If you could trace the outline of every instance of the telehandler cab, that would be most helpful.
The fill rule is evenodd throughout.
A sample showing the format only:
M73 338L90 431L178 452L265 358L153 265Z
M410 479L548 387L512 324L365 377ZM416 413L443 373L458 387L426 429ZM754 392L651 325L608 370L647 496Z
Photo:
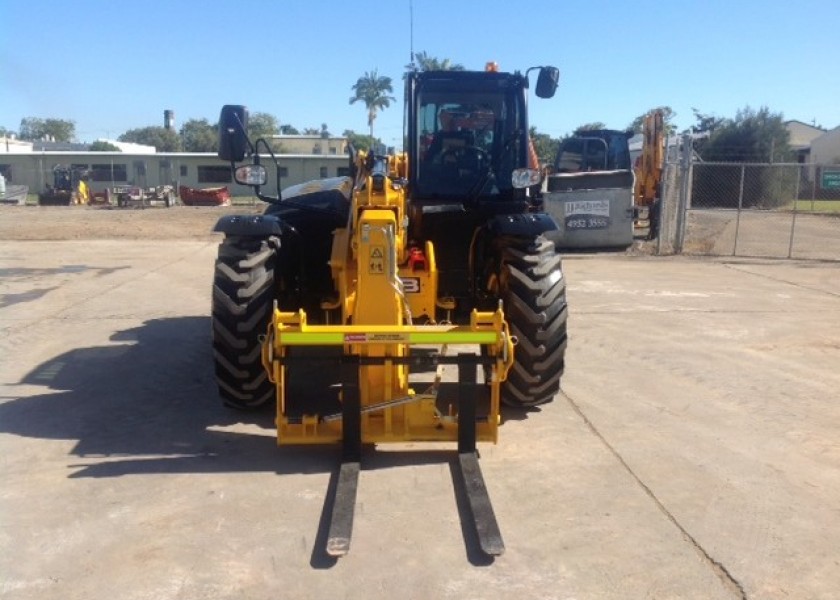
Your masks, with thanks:
M273 167L280 190L278 163L265 139L250 141L246 136L248 113L244 106L229 105L222 108L219 126L219 157L231 163L237 183L251 185L268 206L263 215L223 216L214 229L224 234L216 261L212 300L213 346L218 387L225 404L250 409L275 401L278 444L341 444L342 454L326 552L339 557L349 550L362 445L391 442L457 441L459 463L482 551L499 556L505 549L478 463L476 441L497 442L501 403L520 408L549 402L559 390L566 345L567 304L560 256L544 234L558 226L539 206L540 172L529 161L527 74L481 71L408 72L405 91L407 121L404 152L388 156L350 149L350 175L293 186L272 197L261 192ZM296 372L315 363L340 372L339 384L320 394L306 393L320 382L296 380ZM557 90L558 70L540 66L536 94L547 99ZM457 365L458 384L441 382L442 365ZM416 377L422 370L435 376L421 384ZM275 161L263 166L260 148ZM252 164L236 166L250 155Z

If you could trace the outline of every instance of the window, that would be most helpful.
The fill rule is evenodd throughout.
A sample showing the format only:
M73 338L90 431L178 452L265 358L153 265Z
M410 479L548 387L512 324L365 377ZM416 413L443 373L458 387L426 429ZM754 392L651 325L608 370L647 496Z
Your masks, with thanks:
M288 168L286 167L279 167L279 176L283 178L288 177L289 173Z
M322 149L320 144L315 144L312 152L313 154L318 155L322 154Z
M231 168L228 166L197 166L197 178L199 183L231 183L232 179Z
M520 112L522 105L522 98L513 85L500 86L497 80L464 87L443 79L424 81L417 93L417 108L411 126L416 135L413 162L415 183L414 196L442 198L467 195L484 196L512 196L519 193L512 188L511 177L513 169L527 165L527 130L524 126L524 114Z
M179 168L179 172L181 177L187 177L188 172L188 168L187 165L181 165Z
M329 153L332 155L337 155L337 148L333 146L329 148Z
M0 172L7 182L11 181L11 164L0 164Z
M127 168L125 164L93 164L91 167L91 180L97 182L125 182L128 180L127 173Z
M337 170L337 176L342 177L349 177L351 174L351 169L348 167L338 167Z
M327 178L328 176L328 167L324 166L320 167L320 177L323 178Z

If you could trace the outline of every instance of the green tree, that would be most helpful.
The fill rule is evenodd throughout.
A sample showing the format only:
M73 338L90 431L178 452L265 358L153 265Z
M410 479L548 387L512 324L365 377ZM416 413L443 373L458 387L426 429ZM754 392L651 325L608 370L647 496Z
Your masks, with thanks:
M343 137L347 138L348 142L353 145L355 149L367 151L371 149L371 138L367 135L357 133L352 130L345 130L342 134ZM381 140L377 138L373 140L375 146L381 145Z
M161 126L148 126L148 127L132 129L125 132L117 139L120 141L154 146L158 152L178 152L182 150L182 145L180 136L173 130L165 128Z
M368 115L368 124L370 128L370 137L373 141L373 127L378 111L389 107L391 102L396 99L388 93L393 93L392 81L390 77L379 75L375 68L372 72L366 72L351 88L354 92L354 96L350 98L349 103L353 104L358 101L364 102Z
M298 135L300 134L299 130L291 125L280 125L280 135Z
M13 135L17 136L17 132L6 128L4 127L0 127L0 136L4 137L8 137L12 135Z
M546 164L550 165L554 164L559 143L559 139L553 139L547 134L537 132L536 127L531 126L529 130L529 134L541 164Z
M417 67L420 71L447 71L445 70L461 71L465 70L464 66L457 63L452 63L449 58L440 59L430 56L424 51L415 53L414 60Z
M709 161L750 162L779 162L792 158L789 143L789 135L781 113L772 113L766 106L756 110L748 107L738 110L734 119L720 121L715 124L702 148L702 159Z
M724 118L705 113L701 113L697 108L691 108L697 123L689 129L693 133L709 133L715 130L728 121Z
M248 137L254 142L260 138L268 138L280 134L280 128L278 119L274 116L270 114L262 112L256 112L250 115L248 125Z
M605 124L601 122L591 122L589 123L585 123L577 127L574 131L573 135L579 135L583 134L588 131L603 129L607 128Z
M44 119L33 117L26 117L21 120L19 134L20 139L27 140L41 140L47 138L57 141L64 142L71 142L75 137L75 122L71 120L67 120L51 118Z
M117 146L107 141L103 140L97 140L90 144L89 149L91 151L100 151L121 152L121 149Z
M657 111L661 111L663 115L663 119L665 132L666 135L673 135L676 131L675 125L673 124L673 120L676 114L670 106L662 106L653 108L634 119L628 127L628 129L631 129L635 134L642 133L643 123L646 116L651 113Z
M695 142L695 150L706 162L753 163L784 162L792 160L794 156L789 145L789 135L781 113L772 113L766 106L756 110L749 107L737 111L734 119L720 119L697 113L701 127L708 127L708 137ZM709 165L705 168L696 170L692 190L692 200L703 206L737 206L740 198L740 205L744 207L774 208L788 204L795 196L799 165L772 168L758 167L744 168L743 179L730 173L741 172L736 165Z
M185 122L180 130L180 135L182 140L183 150L187 152L218 152L218 136L217 125L210 124L207 119L192 119Z

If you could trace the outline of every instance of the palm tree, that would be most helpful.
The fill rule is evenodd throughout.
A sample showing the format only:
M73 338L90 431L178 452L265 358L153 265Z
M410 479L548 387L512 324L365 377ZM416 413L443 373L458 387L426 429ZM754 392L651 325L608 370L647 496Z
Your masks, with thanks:
M420 71L444 71L448 70L457 71L461 71L465 70L464 66L457 63L453 63L447 58L441 60L428 55L425 51L415 53L414 58Z
M392 81L390 77L384 76L379 76L375 68L372 72L367 72L361 77L357 81L351 88L355 94L349 101L350 105L360 100L364 103L368 113L368 123L370 130L371 143L373 146L373 123L379 110L389 107L391 102L396 100L393 96L387 95L393 92Z

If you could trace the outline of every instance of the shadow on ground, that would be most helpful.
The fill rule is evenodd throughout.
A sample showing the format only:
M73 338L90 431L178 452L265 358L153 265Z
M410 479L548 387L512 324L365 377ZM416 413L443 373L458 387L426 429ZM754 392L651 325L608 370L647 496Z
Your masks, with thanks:
M298 473L331 473L331 479L317 536L324 540L340 459L339 447L276 447L273 411L241 412L223 406L218 398L214 380L209 317L153 319L136 328L116 333L108 346L74 349L37 366L19 383L47 388L42 394L8 400L0 404L0 432L41 439L76 440L68 465L71 478L98 478L153 474L253 472ZM365 470L432 464L448 464L453 475L455 499L464 524L469 522L469 506L457 476L458 460L454 450L414 450L406 452L376 452L366 447L363 460ZM468 559L478 565L489 560L477 548L476 535L468 525L462 525ZM312 568L327 568L336 562L318 549L312 556ZM528 411L514 411L505 418L527 418ZM319 373L311 374L312 382L318 381Z

